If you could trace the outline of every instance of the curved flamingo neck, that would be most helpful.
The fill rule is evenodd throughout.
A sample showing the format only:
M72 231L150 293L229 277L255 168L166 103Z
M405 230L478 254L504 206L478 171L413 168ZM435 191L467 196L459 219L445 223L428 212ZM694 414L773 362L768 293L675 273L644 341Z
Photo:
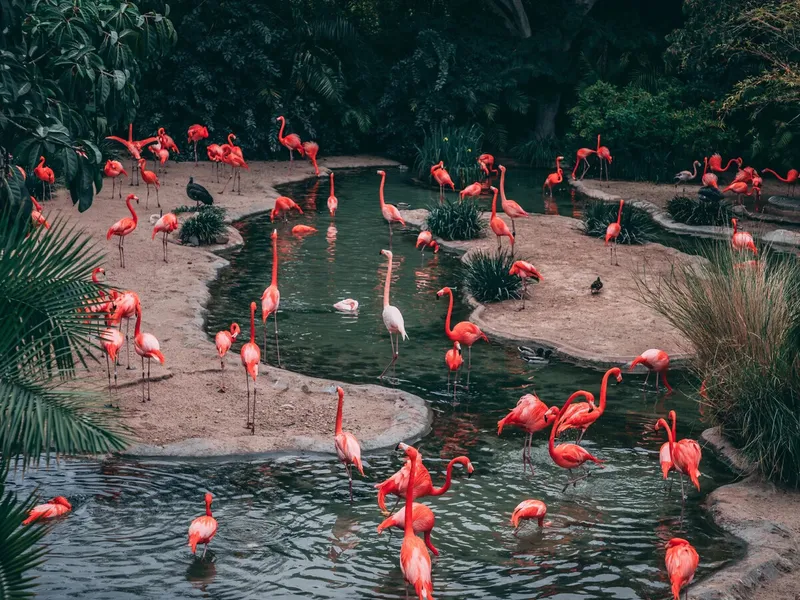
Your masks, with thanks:
M211 506L211 500L206 500L206 516L210 517L214 516L212 515Z
M602 135L598 134L597 141L597 148L596 153L600 154L599 153L601 146L601 136Z
M278 263L277 242L277 238L272 238L273 253L272 278L271 285L277 287L278 273Z
M497 192L496 188L493 194L492 206L491 219L495 219L497 212L497 207L496 207L498 195L498 190ZM502 177L501 175L501 179L502 181ZM502 188L502 183L501 186Z
M134 224L138 224L138 217L131 203L131 199L127 197L126 202L127 206L132 216L133 222L134 220Z
M611 368L604 375L602 380L600 396L598 409L600 414L602 415L606 407L606 400L608 381L612 373L615 369Z
M250 320L250 343L255 343L255 312L256 308L255 303L251 303Z
M721 170L726 172L731 165L731 164L737 162L737 159L730 159L728 163L726 165L724 169Z
M45 162L45 158L44 156L40 156L39 162L37 166L37 168L41 168L43 167Z
M227 136L228 143L231 147L235 147L235 141L234 143L235 137L235 135L231 133Z
M406 492L405 520L404 527L404 537L414 536L413 527L413 500L416 465L418 453L414 452L410 457L411 459L409 469L409 474Z
M284 117L280 116L279 119L281 121L281 125L278 136L279 140L279 142L283 144L285 139L283 135L285 125L285 121Z
M333 196L334 194L334 174L332 171L330 174L330 195Z
M621 200L620 203L618 213L617 222L616 220L617 225L621 225L621 220L624 202L624 200Z
M385 178L386 176L384 172L381 176L381 181L379 189L380 205L382 209L385 205L384 192Z
M782 182L786 182L788 183L789 181L788 174L786 178L781 177L778 173L771 169L767 168L763 169L763 170L771 173Z
M447 313L446 317L445 330L446 334L448 337L452 336L453 332L450 327L452 310L453 308L453 295L452 290L448 288L449 300L449 304Z
M343 402L344 394L342 390L338 390L338 405L336 418L335 425L335 435L342 433L343 409Z
M136 316L137 318L135 326L135 338L139 336L141 332L141 306L137 303L135 307Z
M501 168L500 187L500 191L501 201L504 202L507 200L504 187L505 176L506 172L505 168L503 168L502 170Z
M672 431L666 421L661 417L657 422L657 427L660 423L667 432L668 440L670 452L670 459L674 461L673 456L675 441L675 437Z
M446 478L444 484L439 488L432 488L430 494L431 495L438 496L444 494L451 487L453 467L457 463L462 464L467 461L466 457L457 457L452 459L448 464L446 472Z
M556 161L557 172L561 170L560 163L560 158L557 158Z
M588 401L593 401L593 395L586 391L580 390L573 393L567 400L556 416L551 429L548 448L551 456L554 456L555 452L555 444L554 444L556 432L561 417L565 414L567 409L577 397L582 396Z
M392 262L392 258L390 255L389 258L387 272L385 280L384 293L383 304L384 308L389 307L390 287L391 282Z
M673 439L677 440L676 425L676 414L674 411L670 411L670 416L669 414L672 424L672 433Z

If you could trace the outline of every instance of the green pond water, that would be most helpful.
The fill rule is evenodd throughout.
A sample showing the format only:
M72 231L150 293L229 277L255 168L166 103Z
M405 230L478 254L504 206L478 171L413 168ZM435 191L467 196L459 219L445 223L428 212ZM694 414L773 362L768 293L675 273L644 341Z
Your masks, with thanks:
M515 345L497 341L475 344L468 390L460 388L454 403L443 358L450 344L443 331L446 303L434 294L441 286L458 286L459 258L447 252L421 254L413 248L416 231L395 232L392 303L402 311L410 339L402 343L394 376L383 383L424 397L436 413L431 431L418 443L436 485L441 483L446 461L466 453L476 471L470 479L457 467L450 493L424 500L437 513L433 540L442 555L432 561L435 598L569 599L588 598L668 598L669 592L663 566L664 542L675 535L688 538L701 554L700 578L740 556L743 547L716 527L701 506L707 494L733 477L709 451L703 454L701 492L691 490L682 515L679 493L665 494L656 453L663 439L651 431L656 417L677 409L679 437L697 437L703 428L691 395L697 384L674 373L670 379L679 391L668 398L643 389L644 376L625 374L623 383L610 385L607 412L587 433L585 447L606 461L606 468L562 494L566 473L550 462L544 433L534 437L535 476L524 475L520 456L524 434L511 427L498 438L495 425L524 393L535 392L548 404L562 404L572 391L583 388L598 394L602 373L555 361L526 363ZM391 475L403 463L399 454L389 449L365 452L366 478L355 480L353 505L349 502L347 477L334 455L276 455L234 460L68 460L57 467L30 472L18 485L23 490L38 486L43 497L64 494L73 501L74 513L57 523L45 539L51 554L37 572L42 598L405 598L404 583L399 567L400 534L377 536L375 528L382 519L373 485ZM284 368L352 383L373 383L390 358L389 339L381 318L386 259L378 254L387 244L388 233L377 203L378 175L371 169L337 172L336 191L340 203L334 226L326 210L327 180L301 182L281 189L303 206L306 214L278 224L281 304L279 322ZM245 326L250 301L258 299L271 278L270 222L262 213L236 224L247 241L212 285L207 325L209 337L235 320ZM529 210L573 215L582 201L565 191L545 206L540 193L543 173L512 170L508 174L509 194ZM221 526L204 562L193 558L185 544L188 524L203 511L202 493L214 493L214 513ZM405 173L388 169L386 200L423 208L436 199L436 191L407 185ZM552 525L542 530L528 525L515 537L508 521L513 508L526 497L545 500ZM361 303L357 316L336 313L331 305L349 296ZM294 224L314 225L320 232L299 240L288 233ZM469 309L457 299L454 319L467 319ZM274 365L274 340L268 341L267 361Z

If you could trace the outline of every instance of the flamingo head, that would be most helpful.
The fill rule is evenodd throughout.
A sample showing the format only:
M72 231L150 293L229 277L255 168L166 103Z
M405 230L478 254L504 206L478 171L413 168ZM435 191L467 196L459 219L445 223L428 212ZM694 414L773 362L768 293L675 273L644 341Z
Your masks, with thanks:
M93 271L92 274L93 278L96 278L101 275L105 276L105 272L104 268L100 267L96 267Z
M137 161L140 167L146 166L147 160L143 158L139 158Z
M53 504L56 504L64 506L69 509L73 509L70 503L65 497L61 496L56 496L58 497L54 497L50 502Z
M273 240L277 240L278 235L276 230L274 228L273 231L271 235L271 239Z
M379 175L383 177L384 177L386 173L382 170L378 170L377 173Z
M278 116L276 120L278 122L285 122L285 120L284 116L280 115L282 116Z
M622 372L620 368L616 367L613 368L609 370L609 371L612 375L616 377L617 382L620 383L623 381Z
M205 503L207 508L210 508L212 501L212 495L210 492L206 492L205 495Z
M505 172L506 170L506 168L502 165L498 165L498 169L502 172Z
M139 202L139 197L134 194L129 194L126 200L135 200L138 205Z
M670 420L676 420L676 412L675 410L671 410L669 413L669 416Z
M560 410L558 406L552 406L544 413L543 418L544 422L548 425L552 418L553 419L557 418Z
M165 135L165 128L161 127L157 129L157 135L161 136Z
M687 546L691 544L687 540L680 538L672 538L666 543L665 548L668 549L680 546Z
M736 229L737 225L738 222L736 218L732 218L731 221L733 228Z
M393 253L389 250L382 249L379 253L380 254L385 256L390 259L393 257Z
M743 159L740 157L739 156L736 160L737 163L740 169L743 163Z
M236 339L240 332L241 332L239 324L235 322L231 324L230 329L231 335L233 339Z
M498 193L498 189L494 186L490 186L490 192L491 190L494 194Z
M342 387L341 386L337 386L336 390L339 400L342 400L344 397L344 391Z
M460 355L461 353L461 344L457 341L455 341L454 344L454 348Z
M441 297L446 294L451 294L452 292L451 288L449 287L444 287L437 292L437 297Z

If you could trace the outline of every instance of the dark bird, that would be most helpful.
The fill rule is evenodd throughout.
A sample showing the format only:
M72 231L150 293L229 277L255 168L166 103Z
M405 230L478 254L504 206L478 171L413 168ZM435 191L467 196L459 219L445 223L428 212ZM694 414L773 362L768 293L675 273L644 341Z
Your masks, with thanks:
M600 277L598 276L596 280L590 285L590 290L593 295L596 294L600 293L603 287L603 283L601 281Z
M213 197L207 189L201 185L193 182L193 177L190 177L189 181L186 187L186 193L189 198L197 203L198 208L201 202L206 205L212 205L214 201Z

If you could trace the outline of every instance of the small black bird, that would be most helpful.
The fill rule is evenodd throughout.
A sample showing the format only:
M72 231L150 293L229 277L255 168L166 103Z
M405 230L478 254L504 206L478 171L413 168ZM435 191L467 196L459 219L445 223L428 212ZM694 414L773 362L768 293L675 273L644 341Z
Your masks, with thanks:
M213 197L207 189L201 185L193 182L193 177L190 177L189 181L186 187L186 193L188 197L196 202L198 207L200 202L206 205L212 205L214 201Z
M598 276L596 280L590 285L590 290L593 295L596 294L600 293L603 287L603 283L601 281L600 277Z

